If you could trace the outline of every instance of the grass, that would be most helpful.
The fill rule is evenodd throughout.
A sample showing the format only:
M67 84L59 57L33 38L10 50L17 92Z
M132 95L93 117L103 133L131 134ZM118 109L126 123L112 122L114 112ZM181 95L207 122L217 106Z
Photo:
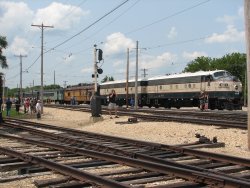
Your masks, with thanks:
M10 115L10 117L19 118L17 117L23 116L23 113L19 111L19 114L17 114L16 110L13 108L11 108ZM5 108L3 112L2 110L2 117L5 118L6 118L7 112Z

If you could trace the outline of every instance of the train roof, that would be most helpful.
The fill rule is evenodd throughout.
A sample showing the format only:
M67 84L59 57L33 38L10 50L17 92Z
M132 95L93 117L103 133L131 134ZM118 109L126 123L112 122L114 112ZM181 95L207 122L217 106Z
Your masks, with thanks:
M101 85L107 85L119 83L126 83L126 80L118 80L114 81L110 81L99 84ZM147 81L147 79L143 78L138 78L138 82L143 81ZM127 82L135 82L135 79L131 79Z
M192 73L191 72L187 72L183 73L175 74L160 76L153 77L148 79L149 81L152 80L163 79L178 78L189 77L200 76L211 75L217 72L226 71L224 70L216 70L212 71L200 71Z
M215 70L213 71L200 71L192 73L190 72L181 73L177 74L165 75L152 77L147 79L145 78L138 78L138 82L143 81L158 80L163 79L180 78L191 77L198 76L202 76L211 75L217 72L223 72L221 71L229 72L225 70ZM126 83L126 80L118 80L114 81L110 81L99 84L101 85L107 85L119 83ZM133 82L136 80L134 79L130 79L129 82Z

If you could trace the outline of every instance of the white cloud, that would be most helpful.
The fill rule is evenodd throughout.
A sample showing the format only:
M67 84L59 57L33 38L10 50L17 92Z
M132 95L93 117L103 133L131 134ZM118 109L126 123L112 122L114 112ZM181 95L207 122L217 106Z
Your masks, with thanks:
M124 61L119 60L121 61L115 61L113 64L114 67L119 67L119 66L124 64Z
M169 30L171 31L168 33L168 38L171 39L175 38L177 36L177 32L175 27L173 27Z
M242 19L244 16L244 7L240 7L238 10L238 14Z
M212 36L206 39L205 40L206 43L217 43L234 42L239 42L244 40L245 35L244 31L238 31L236 27L232 25L228 25L227 28L227 30L222 34L213 33Z
M135 43L131 40L133 39L126 38L122 33L118 32L116 33L114 33L108 36L107 37L107 42L105 43L104 48L105 54L112 54L120 52L126 52L126 49L129 48L135 48Z
M175 62L177 60L177 56L174 54L169 53L171 52L166 52L156 57L149 56L147 57L145 56L142 61L140 67L141 65L141 68L151 69L154 68L163 68L165 66L171 65L171 63Z
M18 37L17 35L14 39L14 40L10 46L10 51L15 55L27 55L29 51L31 45L30 45L26 39Z
M60 4L62 3L53 2L47 7L42 9L38 9L34 19L33 20L33 24L39 24L50 25L54 26L54 29L60 30L64 30L69 29L74 25L75 25L79 22L81 17L88 14L90 12L88 11L83 11L81 8L70 5Z
M234 23L234 22L237 18L234 16L224 15L223 17L219 17L215 20L218 22L226 23L227 25L230 24L230 25Z
M90 68L85 68L81 70L81 73L93 73L93 67L88 67Z
M182 55L183 58L188 61L194 60L196 58L202 56L209 56L204 52L199 52L195 51L191 53L187 52L183 52Z
M18 32L25 30L25 28L30 28L30 24L33 16L34 15L33 11L29 9L29 8L26 3L21 2L17 2L19 3L3 1L1 2L0 3L0 25L1 25L0 29L0 33L3 35L9 34L9 31L14 30Z

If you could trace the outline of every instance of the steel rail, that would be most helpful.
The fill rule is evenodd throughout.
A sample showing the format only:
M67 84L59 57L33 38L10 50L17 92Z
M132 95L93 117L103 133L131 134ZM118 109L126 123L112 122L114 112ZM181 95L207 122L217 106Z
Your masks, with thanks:
M204 115L200 115L202 114L201 112L195 113L193 112L194 115L191 115L191 113L184 113L167 111L167 112L160 115L158 110L155 112L143 110L135 110L129 111L126 109L121 109L119 112L120 115L123 115L136 117L144 120L161 121L174 121L187 123L191 123L207 125L213 125L226 127L246 129L247 127L247 122L245 121L232 121L232 118L229 122L228 118L224 119L220 118L223 117L221 114L217 116L211 113L206 113L205 111ZM90 109L86 107L72 106L58 106L60 107L55 106L54 108L67 109L71 110L78 111L90 112ZM102 111L103 114L109 114L108 110L104 109ZM214 116L211 118L209 118L208 114L212 114ZM187 115L189 117L183 117L183 115ZM214 119L214 117L219 117L219 119ZM146 114L148 115L142 114L143 113L148 113ZM198 117L203 117L201 118L196 118ZM148 114L151 114L150 117Z
M44 137L52 139L56 139L62 143L66 143L64 144L70 143L75 145L75 147L83 147L86 149L107 153L111 153L115 155L123 156L138 159L162 164L171 165L177 167L200 171L209 173L213 173L225 176L232 178L234 178L235 177L220 172L216 172L212 170L207 169L189 165L185 164L181 164L167 159L162 159L146 155L139 152L132 152L114 148L111 146L106 146L86 141L73 138L72 137L63 135L63 136L44 131L31 128L20 125L10 124L11 123L3 125L8 126L15 128L21 128L25 130ZM245 159L241 158L241 162L245 161L244 166L249 167L250 167L250 160ZM234 164L235 160L234 156L230 161L228 159L227 162L233 164ZM180 149L179 152L182 153L183 149ZM213 153L210 154L213 155ZM225 162L224 159L223 162Z
M126 142L135 144L139 146L143 146L150 147L153 149L166 150L170 150L180 152L180 153L208 159L222 161L224 162L237 164L250 167L250 160L248 159L238 157L234 157L226 155L208 152L199 150L186 148L187 147L177 146L167 145L163 144L155 143L144 141L135 140L127 138L123 138L114 136L110 136L97 133L95 133L84 131L77 130L63 127L58 127L53 125L49 125L40 123L34 123L22 120L14 120L16 119L12 120L17 123L25 123L34 126L51 129L65 131L68 133L70 133L82 135L86 135L86 134L93 137L101 137L106 138L110 140L116 140L122 143ZM11 122L10 118L9 121Z
M21 122L34 126L51 129L65 131L68 133L70 133L82 135L88 135L96 137L101 137L106 138L110 140L116 140L121 142L124 143L124 142L136 144L136 145L141 146L151 147L153 149L171 150L183 153L184 154L205 158L213 160L217 160L237 164L245 166L249 166L250 164L250 160L248 159L241 158L237 157L233 157L226 155L208 152L194 149L190 149L185 147L179 146L175 146L162 144L136 140L131 139L105 135L102 134L83 131L67 128L50 125L39 123L35 123L22 120L14 120L14 122L19 123Z
M36 156L19 152L9 149L0 146L0 152L10 156L18 158L27 162L39 165L47 168L51 170L54 170L61 173L65 175L69 175L74 178L78 180L90 183L90 184L94 184L93 181L96 184L108 187L113 187L115 188L120 187L127 188L132 187L122 183L105 178L85 172L79 170L75 168L61 164L56 163L45 159L40 157L36 157Z
M44 147L48 147L64 151L75 153L81 155L92 157L114 162L120 164L144 169L160 173L167 174L167 175L181 178L197 183L205 184L216 187L239 187L246 188L250 187L250 182L241 180L234 178L229 178L224 176L218 175L211 173L205 173L193 170L182 168L161 164L145 161L123 157L115 155L108 154L100 152L92 151L84 149L71 146L70 147L63 145L56 144L49 142L35 140L8 135L2 135L3 137L11 139L15 139L21 141L39 145ZM19 157L18 155L14 157ZM1 146L0 149L1 152Z
M155 114L153 113L169 115L170 114L176 114L181 115L196 116L205 117L209 116L215 118L217 117L218 118L222 119L222 117L228 118L235 117L242 119L243 121L247 121L247 113L242 111L239 112L235 111L232 114L231 110L230 112L226 111L218 111L221 113L215 113L215 111L210 111L190 110L183 110L177 109L179 110L162 109L154 108L155 109L150 108L130 109L120 107L119 110L119 111L128 112L137 112ZM69 105L65 106L59 105L53 105L49 104L51 105L44 105L47 107L63 109L78 111L83 111L90 112L90 106L79 106ZM106 106L102 106L102 108L105 112L107 109L107 107Z

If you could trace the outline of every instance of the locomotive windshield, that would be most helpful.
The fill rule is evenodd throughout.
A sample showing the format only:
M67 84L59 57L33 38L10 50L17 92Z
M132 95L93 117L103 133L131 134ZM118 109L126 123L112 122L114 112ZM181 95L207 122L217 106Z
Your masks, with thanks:
M230 73L226 71L218 71L220 72L215 72L213 75L214 79L217 80L231 80L238 81L238 78L237 78Z

